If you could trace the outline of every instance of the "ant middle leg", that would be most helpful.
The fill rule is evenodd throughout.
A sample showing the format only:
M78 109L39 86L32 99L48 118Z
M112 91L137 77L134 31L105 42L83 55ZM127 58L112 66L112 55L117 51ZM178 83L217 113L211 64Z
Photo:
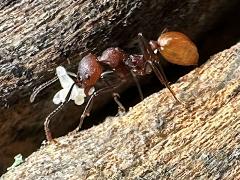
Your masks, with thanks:
M101 94L106 92L111 91L119 86L120 85L110 85L112 86L108 86L98 90L91 95L89 100L88 101L86 106L80 118L80 121L78 127L73 131L75 132L79 131L81 128L84 120L88 115L89 117L92 108L94 99Z
M120 85L112 86L111 83L109 83L107 79L108 79L108 76L112 74L113 75L119 79L121 85L121 81L122 81L120 77L118 75L117 77L115 73L114 75L114 71L107 71L103 73L102 72L101 78L103 82L104 82L107 87L112 87L113 90L115 90L115 88L119 86ZM124 114L126 111L124 107L120 101L119 102L120 95L114 91L112 93L112 95L114 100L118 106L118 114Z
M118 106L118 115L124 114L126 111L126 109L125 108L119 100L118 98L120 98L120 95L117 93L113 92L112 95L114 99L114 100Z

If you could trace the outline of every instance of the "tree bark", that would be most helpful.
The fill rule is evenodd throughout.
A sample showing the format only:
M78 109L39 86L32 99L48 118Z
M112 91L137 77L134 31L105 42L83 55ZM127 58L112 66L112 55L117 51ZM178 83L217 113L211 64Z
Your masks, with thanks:
M134 107L125 116L107 118L105 122L88 130L76 134L72 134L56 139L61 144L54 144L42 146L39 150L27 158L25 163L3 175L3 179L39 179L43 178L52 179L162 179L239 179L240 175L240 83L240 42L238 44L229 49L215 55L205 64L179 79L175 84L171 86L177 93L177 95L185 105L178 104L173 99L169 91L165 89L148 97Z
M29 99L32 89L54 76L55 67L61 64L67 64L67 59L72 63L67 67L71 70L76 70L76 66L80 59L90 51L98 54L103 51L106 47L113 46L119 46L125 49L131 48L137 33L142 31L148 39L156 39L160 32L166 27L171 30L181 31L187 34L194 40L215 23L222 13L226 11L237 2L237 0L229 2L225 0L217 1L179 1L175 0L169 1L160 0L156 1L141 0L125 1L110 1L106 0L92 1L57 0L45 1L30 0L26 1L16 0L17 1L5 0L0 3L0 103L1 108L0 125L0 154L1 158L0 167L0 171L6 169L14 155L21 152L25 155L29 155L33 150L38 148L44 137L43 128L43 122L46 116L55 108L52 103L52 98L53 92L56 92L56 86L48 89L37 100L36 104L30 104ZM57 135L64 134L72 128L79 118L76 114L80 114L78 108L71 106L59 117L59 122ZM62 122L67 118L70 122Z

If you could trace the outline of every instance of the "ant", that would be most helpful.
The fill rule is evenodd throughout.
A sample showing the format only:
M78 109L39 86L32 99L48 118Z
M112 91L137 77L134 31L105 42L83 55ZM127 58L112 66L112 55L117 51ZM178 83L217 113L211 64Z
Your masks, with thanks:
M52 143L53 139L49 126L50 121L55 114L62 109L65 104L71 100L74 100L75 104L82 105L85 97L90 97L80 118L79 124L75 131L77 131L81 128L84 118L90 114L95 96L96 97L106 92L110 91L121 112L125 112L125 109L119 100L119 94L113 91L125 82L130 72L137 86L141 99L143 99L142 91L135 75L144 75L149 74L153 71L163 85L167 87L177 102L181 104L183 103L176 97L175 93L171 88L160 63L159 63L161 55L167 60L172 63L185 66L197 64L199 55L195 44L183 33L171 31L173 32L162 32L157 41L147 41L141 33L138 34L139 43L142 53L141 55L136 54L130 55L126 53L121 49L117 47L112 47L105 50L100 57L90 53L84 57L79 63L77 74L67 72L65 68L61 66L57 67L56 70L57 77L55 77L51 80L43 84L36 89L30 97L30 101L33 102L37 94L42 90L59 79L63 89L56 93L53 99L54 104L60 104L55 110L48 115L44 123L44 127L47 140ZM94 87L99 80L102 80L106 86L96 91ZM113 83L108 81L108 77L112 75L117 76L117 81ZM76 78L75 82L70 76ZM103 69L107 66L108 70Z

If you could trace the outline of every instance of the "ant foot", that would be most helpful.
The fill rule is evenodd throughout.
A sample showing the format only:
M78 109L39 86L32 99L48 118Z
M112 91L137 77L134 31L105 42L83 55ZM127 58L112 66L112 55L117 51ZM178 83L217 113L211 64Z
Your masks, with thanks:
M47 142L44 144L60 144L58 141L53 138L51 133L47 128L45 131Z
M126 112L126 111L124 107L122 106L123 107L118 107L118 112L116 116L121 116L127 113Z
M77 128L70 132L69 135L74 135L78 133L80 129L78 126Z
M57 140L53 139L49 140L44 140L42 143L43 147L44 146L52 144L56 145L60 145L60 144Z
M57 140L53 139L52 140L48 142L51 144L55 144L59 145L60 144Z

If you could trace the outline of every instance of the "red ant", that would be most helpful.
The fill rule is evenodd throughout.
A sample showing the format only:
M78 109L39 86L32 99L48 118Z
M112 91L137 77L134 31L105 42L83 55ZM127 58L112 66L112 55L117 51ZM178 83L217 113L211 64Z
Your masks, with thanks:
M47 141L52 141L53 139L49 127L50 120L71 98L78 105L84 104L84 96L90 96L86 106L81 116L79 124L76 131L81 128L84 118L90 114L94 98L99 95L108 91L113 91L123 83L124 83L130 71L133 76L137 85L142 100L143 96L138 82L135 75L144 75L154 72L162 84L167 87L177 102L181 103L174 92L171 88L160 63L159 64L160 54L167 60L175 64L184 65L195 65L198 61L198 52L196 47L192 41L185 35L179 32L165 32L160 35L157 41L153 41L147 42L141 33L138 34L139 42L143 55L129 55L119 48L109 48L104 51L100 57L98 57L91 53L85 56L79 63L77 75L73 73L68 72L61 66L57 68L57 74L58 76L47 82L42 85L34 91L29 100L33 102L37 94L43 89L59 79L63 89L58 92L54 97L53 100L55 104L60 104L54 111L47 116L44 124ZM125 112L125 109L118 99L119 95L114 92L112 94L116 103L118 104L119 110ZM101 78L106 86L100 89L95 91L94 87ZM106 78L111 75L115 75L118 79L117 83L109 83ZM111 70L104 71L103 69L106 64ZM68 75L75 77L76 81L74 82Z

